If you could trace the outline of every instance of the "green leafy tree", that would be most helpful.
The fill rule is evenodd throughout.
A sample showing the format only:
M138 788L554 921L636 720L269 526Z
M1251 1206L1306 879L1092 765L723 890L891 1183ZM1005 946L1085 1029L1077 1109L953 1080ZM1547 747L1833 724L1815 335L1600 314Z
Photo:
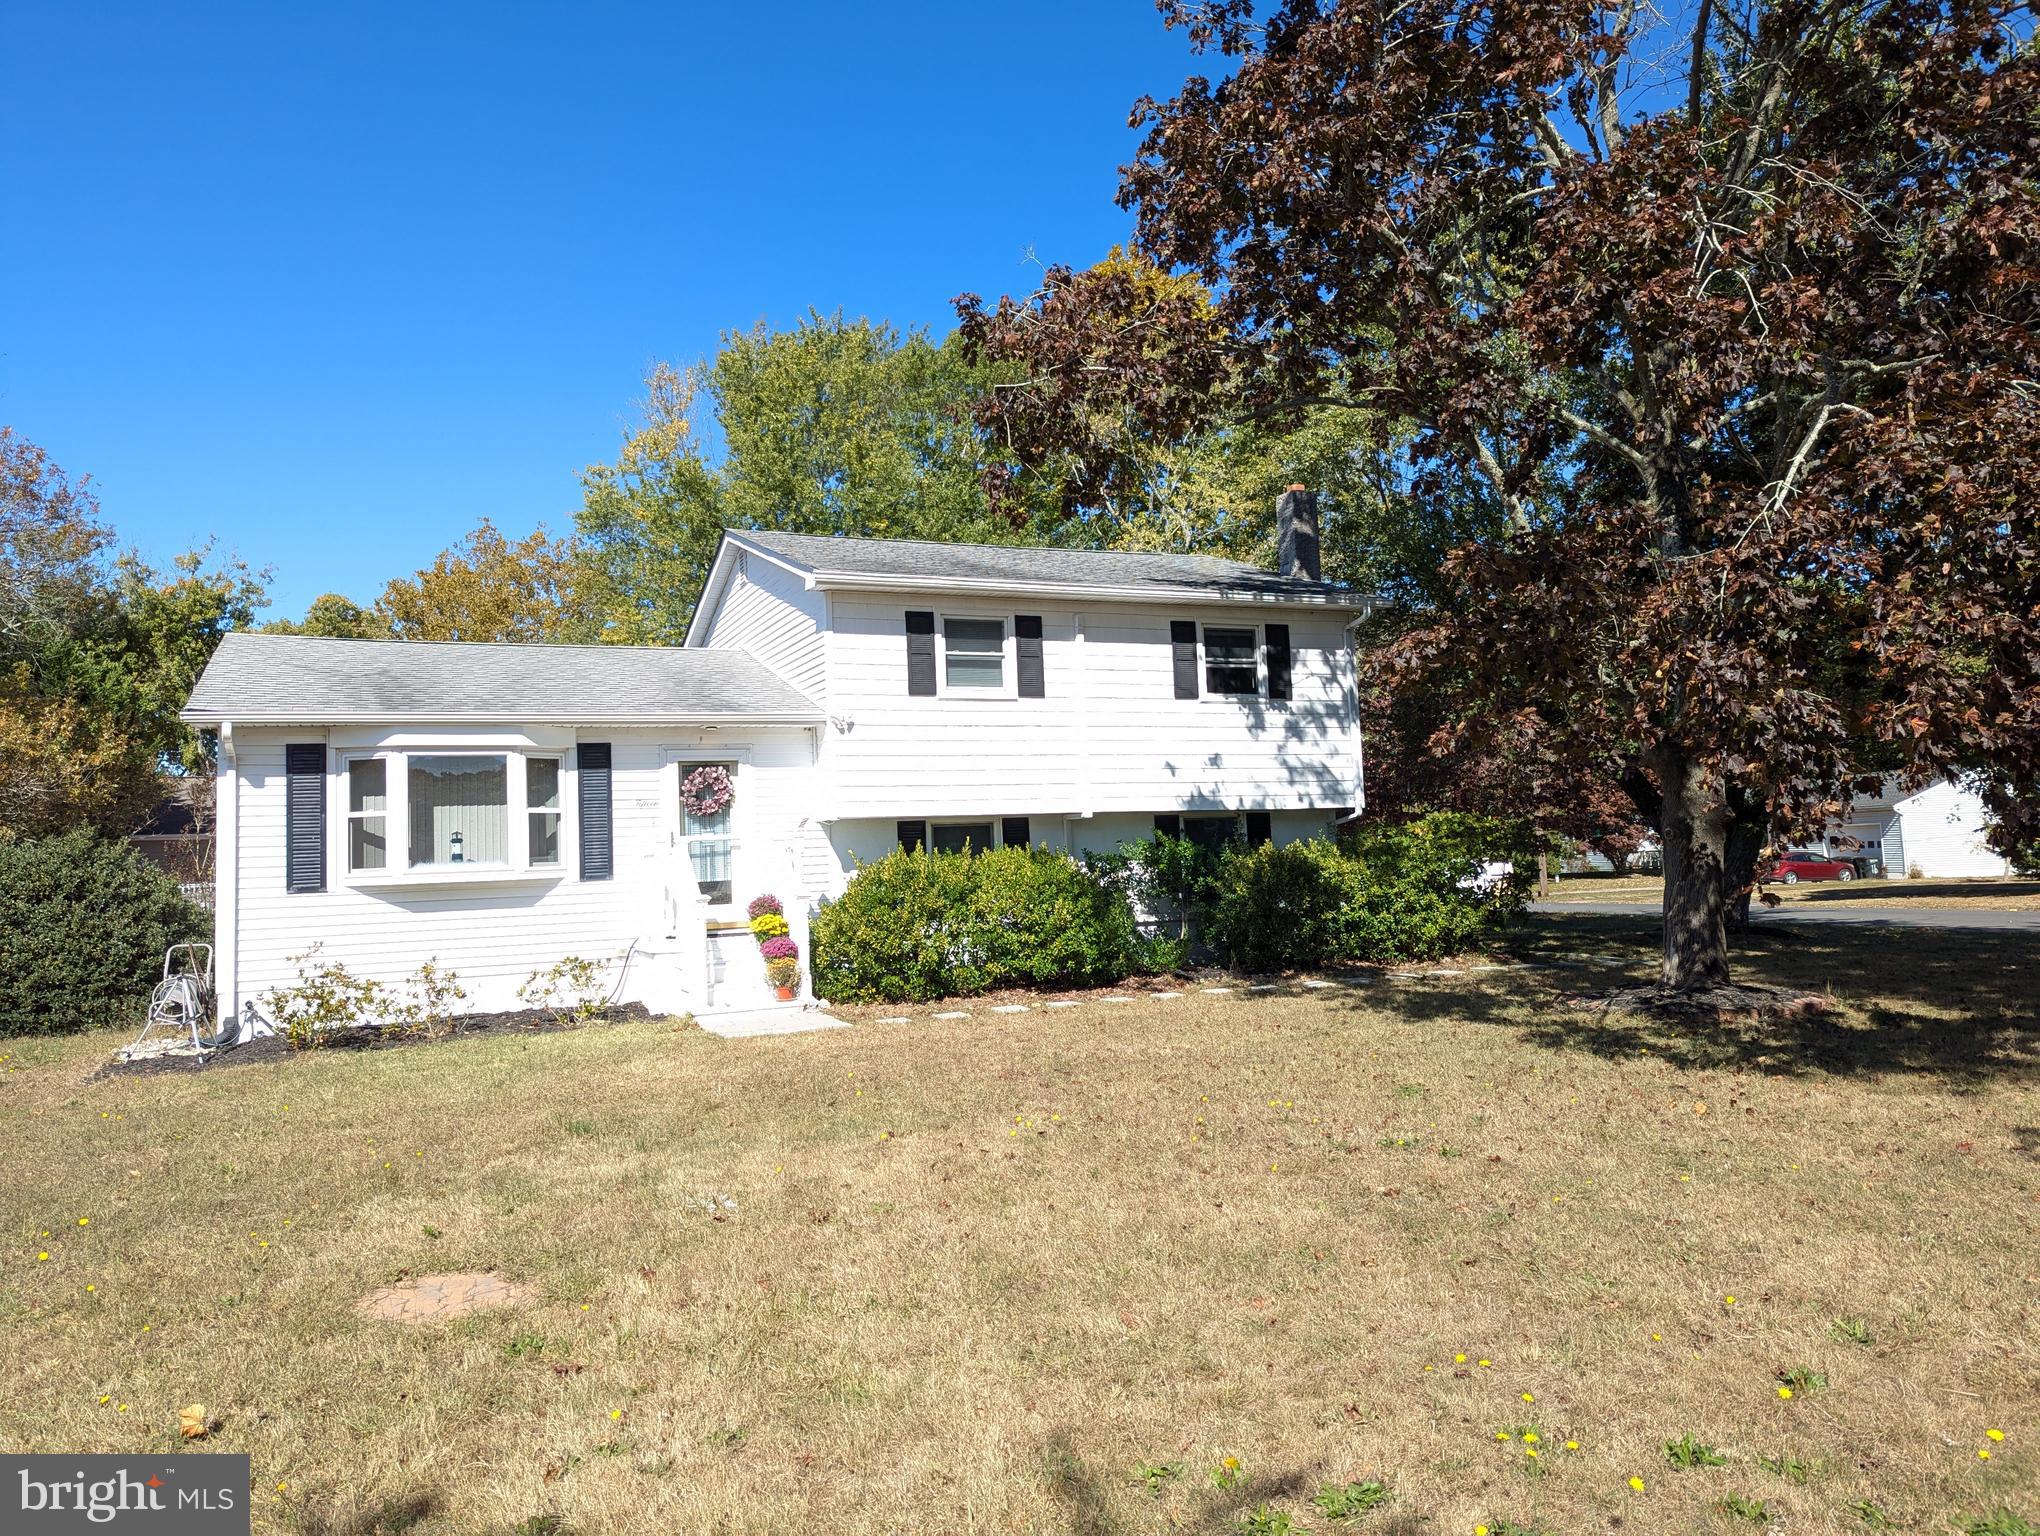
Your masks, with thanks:
M389 637L388 625L371 609L365 609L341 594L325 593L313 599L303 620L274 619L261 627L268 633L307 635L328 638L369 639Z
M587 469L578 529L592 573L594 603L606 637L631 643L680 639L724 527L772 528L805 533L1001 542L1042 541L1049 533L1040 506L1024 500L995 516L981 484L989 459L967 408L986 386L987 371L964 363L958 345L874 321L813 314L792 330L730 333L714 360L683 369L661 364L648 377L641 423L627 436L616 462Z
M526 642L572 642L596 639L595 625L579 589L586 573L576 541L555 539L542 528L513 543L486 518L468 536L411 578L392 579L374 607L373 624L390 637L412 640ZM328 607L327 618L345 619L344 611Z

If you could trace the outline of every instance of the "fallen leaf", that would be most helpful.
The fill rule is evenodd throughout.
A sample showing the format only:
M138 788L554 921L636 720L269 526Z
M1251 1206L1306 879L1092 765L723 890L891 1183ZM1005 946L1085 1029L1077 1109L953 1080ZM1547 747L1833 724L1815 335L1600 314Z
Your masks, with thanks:
M208 1434L208 1428L205 1406L199 1403L191 1403L181 1409L179 1415L179 1424L182 1437L186 1439L202 1439Z

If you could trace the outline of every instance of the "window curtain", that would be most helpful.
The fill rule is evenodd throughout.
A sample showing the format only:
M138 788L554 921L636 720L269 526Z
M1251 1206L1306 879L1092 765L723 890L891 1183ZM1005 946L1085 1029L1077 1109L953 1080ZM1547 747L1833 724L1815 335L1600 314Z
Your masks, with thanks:
M459 835L461 862L471 864L508 864L507 761L501 756L413 756L409 761L410 830L411 862L416 865L441 865L454 863L454 837Z

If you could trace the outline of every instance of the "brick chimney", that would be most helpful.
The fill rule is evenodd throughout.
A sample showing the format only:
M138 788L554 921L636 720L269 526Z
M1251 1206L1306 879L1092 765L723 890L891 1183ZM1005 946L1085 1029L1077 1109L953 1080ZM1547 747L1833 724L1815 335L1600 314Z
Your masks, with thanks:
M1317 582L1321 580L1316 494L1299 484L1292 485L1279 496L1277 508L1278 570L1285 577Z

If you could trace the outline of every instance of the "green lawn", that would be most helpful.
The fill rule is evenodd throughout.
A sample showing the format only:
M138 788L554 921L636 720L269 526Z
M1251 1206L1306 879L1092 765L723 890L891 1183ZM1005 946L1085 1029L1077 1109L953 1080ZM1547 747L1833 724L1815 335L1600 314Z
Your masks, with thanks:
M1858 1505L1919 1531L2009 1505L2040 1522L2040 1024L2040 941L2023 934L1769 934L1747 971L1836 994L1827 1017L1676 1033L1563 1005L1560 994L1648 971L1649 932L1617 919L1540 922L1518 949L1575 964L1039 1010L731 1043L663 1022L305 1058L154 1079L94 1079L112 1037L8 1044L0 1106L15 1174L4 1190L0 1435L13 1449L138 1451L178 1446L178 1409L200 1401L216 1426L204 1448L252 1453L258 1529L300 1532L1225 1532L1263 1506L1317 1532L1746 1531L1869 1531ZM531 1284L533 1302L423 1331L357 1317L360 1295L404 1275L472 1267ZM1366 1479L1386 1484L1387 1502L1342 1524L1311 1505L1315 1493ZM1689 1434L1724 1463L1674 1469L1663 1448Z

